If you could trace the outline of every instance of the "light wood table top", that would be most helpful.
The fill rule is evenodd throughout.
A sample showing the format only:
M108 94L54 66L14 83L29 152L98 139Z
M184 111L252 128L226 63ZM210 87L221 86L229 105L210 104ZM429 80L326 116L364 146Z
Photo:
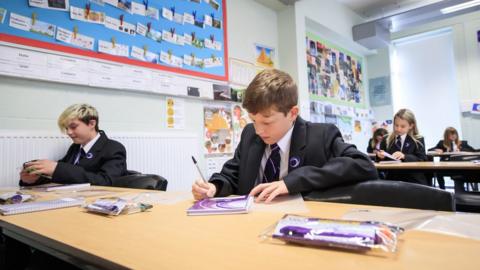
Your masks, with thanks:
M282 217L284 213L274 212L252 212L248 214L233 215L187 216L185 211L194 201L188 200L172 205L156 205L149 212L115 217L109 217L86 213L80 208L70 208L10 216L0 217L0 224L6 234L28 242L37 247L73 257L102 269L209 269L348 269L474 269L479 269L477 260L480 249L480 241L438 234L416 231L408 231L400 236L397 253L391 254L366 254L329 249L314 248L264 241L258 235ZM301 214L325 218L339 218L351 208L377 208L379 207L313 202L305 202L310 212Z
M411 162L389 163L375 163L375 167L378 169L382 169L409 170L415 169L426 170L480 170L480 164L476 164L470 161L448 162L441 161L439 162L430 162L427 161L423 162Z

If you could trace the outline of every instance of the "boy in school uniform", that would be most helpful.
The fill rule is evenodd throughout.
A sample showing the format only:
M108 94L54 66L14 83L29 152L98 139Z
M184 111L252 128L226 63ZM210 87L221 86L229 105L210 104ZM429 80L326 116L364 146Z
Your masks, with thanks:
M233 158L225 163L221 172L213 174L208 183L198 180L192 185L192 193L197 200L207 197L250 194L259 196L255 200L269 202L279 195L299 193L304 193L318 189L325 189L337 186L378 178L376 170L369 158L357 150L355 146L344 142L338 129L333 125L308 122L299 117L298 98L297 87L288 73L273 69L263 71L256 76L246 90L243 105L248 111L253 123L246 126L242 133L240 142L236 150Z
M60 116L58 120L58 125L62 132L64 132L72 139L73 143L68 150L65 156L60 161L45 160L38 160L27 162L24 169L20 172L20 185L34 185L51 182L71 184L76 183L90 183L96 185L103 185L108 186L112 185L112 179L127 174L126 159L126 150L122 144L107 137L104 131L99 130L98 120L98 113L95 108L87 104L74 104L67 108Z
M127 174L126 159L126 150L121 143L109 139L103 131L99 130L99 120L97 111L93 106L86 104L74 104L69 107L59 116L58 123L59 128L69 136L73 142L64 157L60 161L45 160L36 160L25 163L24 168L20 173L20 186L29 186L52 182L69 184L74 183L90 183L96 185L112 185L112 179ZM24 269L28 266L40 269L58 268L63 269L79 269L75 267L38 250L32 252L29 246L5 235L6 257L5 264L8 269Z

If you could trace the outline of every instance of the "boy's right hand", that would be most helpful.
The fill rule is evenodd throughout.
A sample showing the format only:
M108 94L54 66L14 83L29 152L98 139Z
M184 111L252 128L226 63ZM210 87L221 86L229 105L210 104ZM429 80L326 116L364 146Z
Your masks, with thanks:
M192 193L194 197L195 200L201 200L201 199L214 197L214 196L216 192L216 186L211 183L206 183L202 180L201 179L197 179L195 183L192 186Z

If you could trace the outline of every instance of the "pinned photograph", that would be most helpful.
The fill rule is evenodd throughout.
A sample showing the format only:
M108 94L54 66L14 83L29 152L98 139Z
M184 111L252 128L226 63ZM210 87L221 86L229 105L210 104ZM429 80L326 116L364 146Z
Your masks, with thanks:
M35 24L33 24L30 30L30 32L36 33L53 38L55 35L55 31L56 27L55 25L40 21L36 21Z
M275 54L275 49L265 46L257 44L255 44L255 64L258 66L269 68L273 68L274 66L274 61L273 61Z
M222 29L222 20L219 20L214 18L212 22L212 27L219 29Z
M231 92L231 88L227 85L213 84L214 101L215 100L232 100Z
M118 8L126 11L130 13L132 13L132 0L118 0L117 8L118 6Z
M56 26L45 22L37 20L32 26L32 19L15 13L10 13L10 21L9 23L10 27L16 28L24 31L28 31L46 36L51 37L55 37Z
M204 28L204 22L200 20L195 20L194 23L195 26L202 28Z
M190 13L185 12L183 16L183 23L194 24L194 16Z
M158 58L158 54L156 54L152 52L147 51L141 48L134 46L132 46L131 55L131 57L142 61L157 64L159 63Z
M188 96L190 96L199 97L200 95L199 88L197 87L188 86L187 88L187 92Z
M59 10L68 11L69 7L69 0L29 0L29 6L32 6L41 8Z
M159 20L159 10L156 8L149 6L147 10L145 12L145 16L156 20Z
M161 41L162 43L162 33L159 31L153 30L155 29L149 29L151 30L146 33L146 37L151 39L155 41L160 43Z
M2 25L6 16L7 10L3 8L0 8L0 22Z
M218 10L220 6L218 2L214 0L209 0L208 4L213 8L216 10Z
M93 23L100 24L104 24L105 22L105 13L91 10L88 13L88 17L86 14L86 10L82 8L71 6L70 11L70 16L72 20L78 20Z

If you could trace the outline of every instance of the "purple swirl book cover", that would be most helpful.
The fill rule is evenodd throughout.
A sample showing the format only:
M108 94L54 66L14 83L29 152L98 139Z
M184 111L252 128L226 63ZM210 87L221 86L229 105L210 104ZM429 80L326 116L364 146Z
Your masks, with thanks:
M246 195L242 195L244 196L229 197L209 198L198 201L191 207L187 211L187 215L201 215L224 214L232 214L247 213L249 210L253 200L253 197Z

